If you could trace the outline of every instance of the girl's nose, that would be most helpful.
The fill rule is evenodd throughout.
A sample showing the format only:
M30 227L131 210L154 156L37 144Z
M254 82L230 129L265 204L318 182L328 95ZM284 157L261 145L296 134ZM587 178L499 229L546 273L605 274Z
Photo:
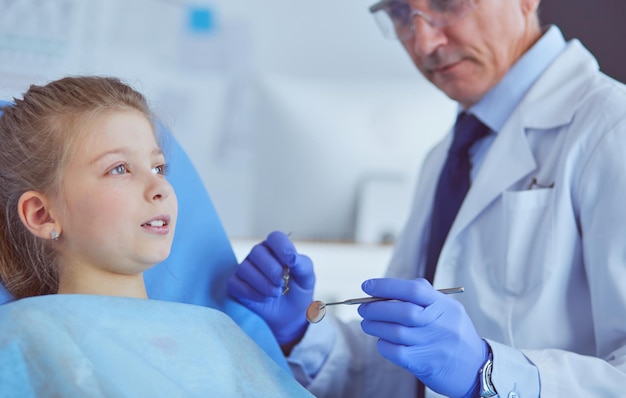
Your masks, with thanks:
M169 183L163 175L157 174L151 174L150 179L149 185L146 190L146 199L150 201L156 201L163 200L169 197L173 189Z

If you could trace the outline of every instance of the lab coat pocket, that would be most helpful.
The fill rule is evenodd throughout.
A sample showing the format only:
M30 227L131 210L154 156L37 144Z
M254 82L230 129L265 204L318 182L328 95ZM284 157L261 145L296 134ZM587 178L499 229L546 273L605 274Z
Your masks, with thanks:
M515 295L526 293L542 285L550 255L550 250L555 250L553 239L553 212L554 189L547 188L522 191L510 191L503 194L505 254L504 284L506 289Z

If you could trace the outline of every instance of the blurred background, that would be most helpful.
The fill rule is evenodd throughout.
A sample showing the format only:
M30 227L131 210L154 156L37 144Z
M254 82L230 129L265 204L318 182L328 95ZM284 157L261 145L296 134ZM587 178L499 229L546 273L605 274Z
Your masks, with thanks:
M0 0L0 98L19 96L32 83L40 83L69 74L99 74L119 76L147 96L153 108L184 146L199 170L230 237L237 238L261 238L274 229L290 231L295 239L322 241L392 241L404 218L415 177L423 156L451 124L455 106L420 77L398 43L383 38L367 9L369 3L365 0L300 2L289 0L250 1L246 0L197 1L167 0Z
M91 74L118 76L146 95L152 107L185 148L200 173L238 256L243 258L252 245L273 230L289 231L301 250L309 254L316 264L322 299L329 300L359 295L361 280L383 274L394 240L407 217L415 179L425 154L451 126L456 106L421 77L398 43L383 38L367 9L371 0L319 0L311 3L289 0L0 0L0 98L8 100L23 93L31 83L40 84L66 75ZM624 7L622 0L600 0L593 5L608 26L615 7ZM623 61L617 66L614 47L603 64L614 77L623 78ZM567 14L551 0L542 17L550 23ZM584 24L566 22L568 36L576 36L577 25L588 35L594 30ZM570 9L583 8L581 0L560 2ZM615 39L625 39L624 31L611 28L609 34ZM595 42L592 36L583 43Z

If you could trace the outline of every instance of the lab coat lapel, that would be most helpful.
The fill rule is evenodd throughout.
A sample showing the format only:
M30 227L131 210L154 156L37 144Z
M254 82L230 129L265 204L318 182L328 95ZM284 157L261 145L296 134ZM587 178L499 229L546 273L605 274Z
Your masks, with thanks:
M579 84L580 79L572 79L575 75L599 68L593 57L577 40L573 40L533 87L498 135L492 145L466 197L448 236L447 242L454 240L484 209L510 187L536 169L537 164L528 142L526 133L529 129L540 130L552 129L568 123L572 120L575 111L570 105L574 98L584 95L585 87ZM443 248L442 255L445 254L447 243Z
M507 188L526 176L536 168L536 163L527 141L524 127L516 114L509 121L503 130L498 134L470 188L448 236L454 237L461 231L485 208Z
M434 198L440 172L447 156L448 149L452 141L452 133L450 132L433 149L428 155L424 162L424 168L420 174L413 201L414 206L406 226L395 249L393 258L387 273L396 277L411 279L423 274L426 258L424 254L429 240L430 222ZM415 265L415 267L406 267L406 263Z

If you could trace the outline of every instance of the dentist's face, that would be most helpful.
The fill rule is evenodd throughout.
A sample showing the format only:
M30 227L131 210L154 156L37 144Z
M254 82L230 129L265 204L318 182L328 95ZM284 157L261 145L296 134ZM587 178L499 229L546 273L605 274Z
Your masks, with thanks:
M145 270L167 258L171 247L177 215L177 202L175 193L165 177L165 159L156 139L151 125L144 115L133 109L107 112L87 126L87 130L79 141L76 156L70 160L62 175L63 187L57 212L62 230L59 248L59 261L61 276L78 272L83 276L121 281L126 276L135 277Z
M534 10L539 0L479 0L474 10L460 20L449 26L434 28L417 15L413 19L415 34L410 38L403 41L403 45L415 64L424 76L453 100L457 101L467 108L478 101L503 78L507 71L540 35L539 29L533 21ZM425 0L407 0L413 9L424 9Z

